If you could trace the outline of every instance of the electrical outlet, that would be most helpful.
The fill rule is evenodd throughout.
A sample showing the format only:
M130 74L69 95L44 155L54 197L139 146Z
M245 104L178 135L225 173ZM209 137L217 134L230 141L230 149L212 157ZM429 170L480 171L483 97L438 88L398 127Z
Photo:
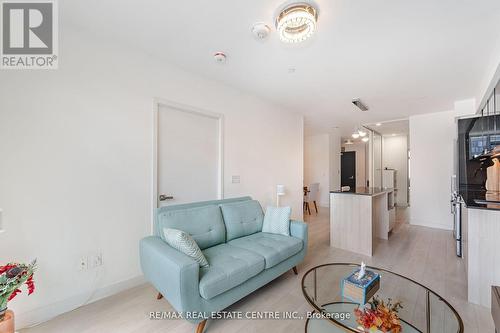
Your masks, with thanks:
M86 257L81 257L79 261L78 269L82 271L88 269L88 258Z

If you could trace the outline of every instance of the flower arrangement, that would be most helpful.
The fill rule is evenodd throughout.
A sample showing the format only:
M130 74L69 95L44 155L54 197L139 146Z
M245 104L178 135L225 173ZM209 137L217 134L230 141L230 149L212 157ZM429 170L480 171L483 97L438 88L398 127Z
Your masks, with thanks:
M0 266L0 321L2 321L7 308L7 303L18 295L21 291L20 287L24 284L26 284L28 291L28 295L30 295L34 292L35 288L33 277L34 272L36 268L36 260L28 264L14 263L10 263L4 266Z
M393 301L389 298L387 302L382 301L376 296L374 296L373 300L367 303L363 309L358 308L353 311L357 319L357 323L361 325L365 330L369 330L369 332L376 332L380 331L386 333L398 333L402 332L402 329L398 313L402 306L400 302L391 303Z

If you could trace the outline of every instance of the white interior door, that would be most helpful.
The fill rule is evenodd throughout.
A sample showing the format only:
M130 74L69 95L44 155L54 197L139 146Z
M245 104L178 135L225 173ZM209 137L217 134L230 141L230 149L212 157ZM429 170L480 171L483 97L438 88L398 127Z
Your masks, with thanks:
M157 207L166 205L218 199L222 197L221 182L221 119L217 116L158 103L157 150Z

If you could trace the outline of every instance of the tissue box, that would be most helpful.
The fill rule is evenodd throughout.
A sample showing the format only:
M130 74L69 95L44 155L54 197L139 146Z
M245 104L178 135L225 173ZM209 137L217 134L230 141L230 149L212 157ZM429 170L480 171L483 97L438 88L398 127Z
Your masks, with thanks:
M365 275L360 279L356 278L359 272L359 268L353 272L347 277L342 280L342 284L341 288L342 292L342 298L350 300L361 305L366 304L369 300L378 290L380 286L380 278L379 274L369 270L365 270Z

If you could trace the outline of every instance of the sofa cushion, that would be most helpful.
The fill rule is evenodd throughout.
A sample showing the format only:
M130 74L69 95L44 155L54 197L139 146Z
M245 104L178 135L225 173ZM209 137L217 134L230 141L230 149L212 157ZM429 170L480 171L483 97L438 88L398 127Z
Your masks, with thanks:
M208 267L209 265L205 257L201 251L199 247L193 239L189 234L181 230L174 229L168 228L164 228L164 236L166 241L170 246L194 259L198 263L200 267Z
M191 235L194 240L202 250L225 242L225 228L220 209L217 205L206 206L168 211L159 211L157 217L160 230L167 228L182 230ZM165 240L163 233L161 233L161 237Z
M210 299L226 291L239 285L264 270L265 263L263 257L253 252L226 244L221 244L202 251L211 265L207 268L200 268L200 272L199 291L201 296L205 299Z
M294 237L262 232L261 232L230 241L229 244L232 246L251 251L264 257L266 262L265 269L270 268L278 264L302 250L303 244L302 240Z
M226 234L227 241L252 234L262 230L263 216L262 208L257 200L249 200L248 201L225 204L220 206L222 211L227 235Z
M265 214L263 223L262 232L264 232L276 234L280 234L286 236L290 236L290 225L291 207L276 207L268 206Z

